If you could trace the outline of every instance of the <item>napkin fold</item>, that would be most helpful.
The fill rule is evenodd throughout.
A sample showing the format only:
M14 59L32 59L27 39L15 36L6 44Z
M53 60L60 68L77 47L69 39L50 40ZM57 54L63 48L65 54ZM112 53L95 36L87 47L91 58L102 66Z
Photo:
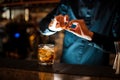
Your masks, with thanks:
M114 61L113 68L114 69L116 70L115 74L120 74L120 41L116 42L114 42L116 51L116 56Z

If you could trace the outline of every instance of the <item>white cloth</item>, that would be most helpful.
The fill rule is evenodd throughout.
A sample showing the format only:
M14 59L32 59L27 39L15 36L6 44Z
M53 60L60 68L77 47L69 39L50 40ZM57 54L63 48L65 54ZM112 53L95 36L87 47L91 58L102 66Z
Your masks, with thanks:
M114 73L119 74L120 74L120 42L115 42L116 54L115 61L114 59L113 69L115 69L117 71Z
M120 53L118 54L116 54L115 61L114 62L113 69L116 69L116 74L119 74L120 72Z

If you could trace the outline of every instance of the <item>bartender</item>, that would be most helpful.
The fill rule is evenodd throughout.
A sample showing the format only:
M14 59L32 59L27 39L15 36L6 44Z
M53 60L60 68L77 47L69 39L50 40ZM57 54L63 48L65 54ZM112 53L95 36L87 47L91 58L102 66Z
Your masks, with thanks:
M120 23L119 25L120 19L120 14L118 5L118 0L114 1L115 0L61 0L59 5L50 13L43 19L40 22L40 32L44 35L51 35L56 33L56 31L49 30L48 27L51 21L51 19L53 19L59 15L60 14L69 16L69 21L74 22L74 21L79 19L83 20L81 23L85 25L81 27L83 27L87 28L87 31L91 33L90 40L83 37L76 36L76 35L66 30L64 32L63 46L63 50L62 54L61 59L60 59L62 63L75 64L94 65L108 65L109 63L109 54L111 53L115 53L114 45L114 41L120 39ZM83 28L82 30L84 33L84 31L86 32ZM81 26L82 25L79 23L77 24Z

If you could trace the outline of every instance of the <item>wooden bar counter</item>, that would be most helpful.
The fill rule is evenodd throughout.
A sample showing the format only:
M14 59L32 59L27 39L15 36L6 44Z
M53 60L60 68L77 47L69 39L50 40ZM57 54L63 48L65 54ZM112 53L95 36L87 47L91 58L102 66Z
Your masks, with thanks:
M37 60L28 61L26 60L18 60L4 59L0 59L0 80L120 80L120 75L116 75L115 72L116 71L111 68L113 67L99 66L92 66L80 65L76 65L66 64L58 63L51 65L46 65L48 66L43 65L39 65Z

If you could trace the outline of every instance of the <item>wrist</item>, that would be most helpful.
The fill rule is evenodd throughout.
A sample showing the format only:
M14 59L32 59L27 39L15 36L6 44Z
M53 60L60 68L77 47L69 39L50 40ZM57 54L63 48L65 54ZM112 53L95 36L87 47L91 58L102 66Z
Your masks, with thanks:
M91 30L89 33L89 40L91 41L93 37L94 34Z

